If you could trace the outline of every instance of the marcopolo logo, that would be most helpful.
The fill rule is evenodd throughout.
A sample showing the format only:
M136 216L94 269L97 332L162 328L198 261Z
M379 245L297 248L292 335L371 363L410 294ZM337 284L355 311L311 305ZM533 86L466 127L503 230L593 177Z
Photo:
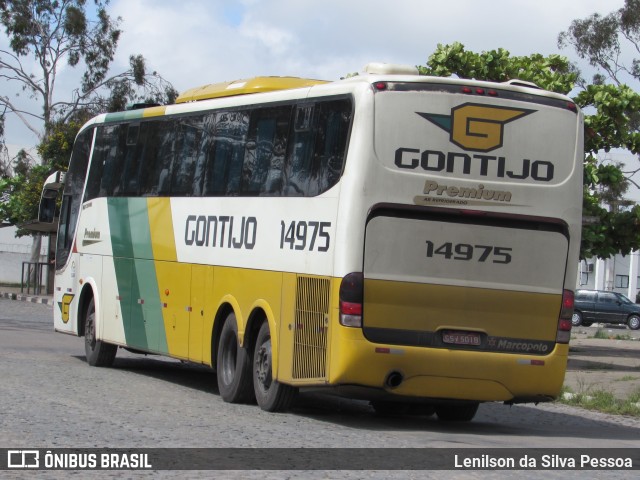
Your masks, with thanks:
M417 112L416 113L450 134L450 141L465 150L488 152L503 146L504 129L506 124L535 112L534 110L512 108L470 103L466 103L453 108L450 115L446 115Z

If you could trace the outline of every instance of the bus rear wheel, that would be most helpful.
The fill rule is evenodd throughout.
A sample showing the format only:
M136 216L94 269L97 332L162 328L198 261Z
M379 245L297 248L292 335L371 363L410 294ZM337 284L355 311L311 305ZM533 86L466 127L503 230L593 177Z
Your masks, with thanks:
M101 367L108 367L113 364L117 351L117 346L96 339L95 320L95 303L92 297L87 310L85 317L84 333L85 341L85 354L87 363L92 366Z
M279 412L286 411L291 405L297 393L297 388L283 384L273 379L272 370L272 353L270 332L268 323L265 320L260 329L256 341L253 358L253 383L256 400L261 409L270 412Z
M479 403L469 403L471 404L455 405L435 405L435 412L439 420L443 421L460 422L464 422L471 421L474 417L479 407Z
M221 398L227 403L248 403L252 401L251 360L247 350L239 345L237 321L234 313L230 313L227 317L221 331L217 352L216 367L218 386Z

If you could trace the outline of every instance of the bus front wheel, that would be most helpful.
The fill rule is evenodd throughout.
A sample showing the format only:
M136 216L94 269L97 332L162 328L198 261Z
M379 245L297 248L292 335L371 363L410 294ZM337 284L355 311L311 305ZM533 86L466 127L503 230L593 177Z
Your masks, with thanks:
M85 339L85 354L87 363L92 366L103 367L108 367L113 364L117 351L117 346L103 342L96 339L95 306L94 299L92 298L87 309L85 317L84 335Z
M261 409L270 412L281 412L287 410L291 405L297 393L297 388L283 384L273 379L272 372L272 353L270 332L268 323L265 320L260 329L256 341L253 358L253 383L256 400Z
M247 350L239 345L237 321L234 313L230 313L227 317L221 331L217 353L216 370L219 391L222 399L229 403L247 403L252 402L251 361Z

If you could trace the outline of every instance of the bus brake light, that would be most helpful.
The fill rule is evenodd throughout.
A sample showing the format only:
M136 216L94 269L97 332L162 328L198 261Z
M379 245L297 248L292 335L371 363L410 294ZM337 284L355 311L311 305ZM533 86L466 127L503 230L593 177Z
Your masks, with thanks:
M572 325L571 319L573 314L574 306L574 293L570 290L563 290L562 304L558 322L556 342L559 343L569 343Z
M354 272L346 275L342 280L340 287L339 299L340 309L340 323L345 326L354 327L362 327L363 291L363 274L360 272Z

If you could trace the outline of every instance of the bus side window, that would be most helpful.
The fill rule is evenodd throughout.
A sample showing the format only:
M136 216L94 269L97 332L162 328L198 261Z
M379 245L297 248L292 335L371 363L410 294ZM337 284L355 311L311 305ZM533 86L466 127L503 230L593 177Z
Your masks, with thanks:
M175 138L175 120L166 120L164 121L155 121L149 122L149 128L147 134L147 146L144 151L143 164L141 168L140 181L140 194L143 196L166 196L170 194L171 180L171 170L174 156Z
M119 125L99 126L97 130L92 162L87 181L87 186L84 199L86 201L99 197L110 196L114 194L115 186L119 184L122 172L118 169L121 162L121 133L125 128Z
M216 120L216 113L209 113L204 117L203 126L203 139L196 166L194 177L194 195L206 196L211 194L213 187L213 181L212 168L215 158L216 148L215 150Z
M104 165L107 149L105 145L106 139L106 133L107 127L101 126L96 129L96 139L94 143L93 153L87 180L84 198L85 202L101 196L101 184L103 176Z
M65 177L65 184L59 224L56 248L56 269L62 268L66 263L72 245L81 206L81 202L89 160L94 130L89 128L80 134L74 145L68 171Z
M177 149L177 154L174 159L173 174L171 189L171 196L186 196L199 195L199 186L194 185L194 176L196 168L196 164L201 150L203 135L203 116L184 119L179 127L180 131Z
M137 196L139 188L139 177L145 145L145 137L147 128L147 124L134 124L128 125L127 131L126 150L124 154L125 159L118 192L120 196Z
M292 138L289 144L289 149L287 161L285 169L283 195L286 196L305 196L310 176L313 142L314 136L313 127L314 105L300 105L296 107L294 122L294 126Z
M327 190L336 184L342 172L349 130L351 114L351 109L349 101L338 101L328 102L321 104L318 129L314 154L312 181L309 193L317 195Z
M207 180L211 178L206 176L211 166L215 151L215 139L216 117L215 113L208 113L202 119L202 137L195 161L195 166L193 174L193 196L196 197L202 196L207 194Z
M106 144L107 148L101 185L101 196L118 196L120 193L120 183L125 161L126 141L127 125L122 124L114 126L105 130L108 135Z
M204 194L211 196L239 195L240 191L244 155L246 139L249 126L249 113L245 111L216 112L215 143L210 145L210 160L206 173Z
M287 141L291 111L291 107L282 107L257 109L252 112L251 126L246 147L243 169L242 193L252 195L279 195L282 189L284 155L286 151Z

